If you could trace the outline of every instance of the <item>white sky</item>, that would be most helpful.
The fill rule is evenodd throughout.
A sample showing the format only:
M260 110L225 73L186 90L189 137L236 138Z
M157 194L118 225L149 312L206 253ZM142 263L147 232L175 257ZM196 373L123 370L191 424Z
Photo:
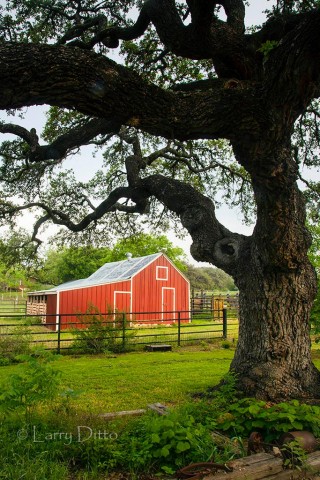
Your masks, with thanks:
M72 160L68 159L65 165L68 168L74 167L77 174L77 178L84 181L88 180L94 173L102 162L98 155L95 159L92 155L92 150L89 146L81 148L80 155L74 156ZM230 230L245 234L250 234L253 229L244 225L241 221L241 216L239 211L229 209L225 207L217 208L217 218ZM18 117L11 117L7 118L4 113L0 114L0 118L9 122L23 125L27 128L36 128L38 133L41 131L45 116L43 107L30 107L23 121ZM262 12L267 8L271 8L271 5L275 3L275 0L253 0L251 6L247 7L246 26L261 24L265 21L265 16ZM182 247L188 255L190 262L196 263L189 254L191 240L188 234L184 241L175 238L173 232L166 232L171 241ZM30 226L30 216L26 216L23 223L25 227ZM0 5L5 5L5 0L0 0ZM2 135L1 141L4 137Z

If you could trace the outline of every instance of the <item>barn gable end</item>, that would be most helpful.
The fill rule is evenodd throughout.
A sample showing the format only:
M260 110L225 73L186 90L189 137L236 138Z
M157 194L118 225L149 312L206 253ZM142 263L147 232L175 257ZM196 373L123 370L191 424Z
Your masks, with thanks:
M189 310L190 289L188 280L162 252L144 257L132 258L118 262L107 263L87 278L66 283L46 292L42 292L47 298L51 297L47 310L50 315L55 307L56 321L60 320L65 327L68 322L77 322L76 313L85 313L90 305L94 306L102 313L108 313L108 311L124 311L133 313L136 319L147 320L148 312L152 312L152 319L158 322L176 321L177 315L174 311L178 310L184 312ZM30 301L37 296L40 292L29 293ZM186 313L182 314L182 319L187 318ZM52 316L48 323L52 323Z

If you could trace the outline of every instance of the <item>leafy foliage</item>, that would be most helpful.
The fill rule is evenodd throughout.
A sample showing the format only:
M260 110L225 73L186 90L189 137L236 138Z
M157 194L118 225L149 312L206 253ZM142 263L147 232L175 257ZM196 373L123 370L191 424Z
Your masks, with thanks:
M71 247L58 250L49 250L40 273L40 277L43 282L44 283L56 285L73 280L88 277L101 266L108 261L110 250L107 248L97 248L88 246L78 247Z
M271 405L267 402L249 398L245 398L231 405L216 418L216 425L218 429L233 435L239 435L243 437L249 436L250 432L255 431L262 431L265 441L270 441L278 438L280 433L287 432L291 430L305 430L312 431L315 436L319 436L320 430L320 407L300 403L296 400Z
M271 13L276 16L284 13L295 12L306 12L310 10L319 6L319 0L310 0L306 1L294 0L277 0L272 8Z
M6 384L2 386L2 393L0 396L0 408L7 413L16 410L24 412L25 418L28 423L35 408L39 405L52 400L58 395L58 389L60 382L60 372L52 366L52 362L56 357L51 353L44 350L39 350L30 355L24 355L22 358L27 364L21 374L15 374L11 375Z
M39 259L35 254L34 247L30 241L30 235L24 230L21 229L16 232L7 232L0 237L0 289L3 291L10 289L18 290L19 286L31 286L30 278L39 267Z
M309 257L316 271L318 279L318 286L317 295L314 302L310 318L313 329L313 333L317 334L317 341L319 341L320 325L320 227L319 223L309 223L309 229L312 235L313 239L312 245L309 251Z
M110 23L118 25L127 25L127 21L125 16L130 8L136 3L131 0L125 2L118 0L110 2L85 0L81 2L81 8L79 9L80 4L71 0L56 0L52 2L45 0L7 0L6 7L2 7L3 12L2 29L2 39L18 41L31 41L35 43L40 43L61 38L65 30L67 30L73 25L75 20L80 23L90 19L92 16L97 19L97 23L93 28L93 34L95 31L99 22Z
M277 41L273 41L267 40L264 44L263 43L259 49L259 50L265 57L267 59L270 53L273 49L277 47L278 43Z
M130 470L136 472L144 471L145 467L152 464L155 469L161 468L164 472L172 474L180 467L187 465L191 462L204 461L208 461L214 456L216 461L225 461L228 459L218 453L218 448L213 444L210 432L206 426L200 423L195 421L191 415L182 415L178 413L172 413L163 417L148 416L136 425L133 431L129 431L122 439L127 445L126 448L127 452L128 464Z
M30 332L26 326L12 327L14 328L7 327L7 331L5 332L3 327L1 328L0 343L0 365L7 365L10 363L21 361L21 355L24 355L30 353L30 345L32 338Z
M221 270L217 268L207 267L196 267L189 264L185 273L189 280L193 289L198 290L216 290L225 291L234 290L235 286L233 281L231 277Z
M60 154L55 144L50 151L51 159L40 162L29 161L33 148L24 140L4 141L0 151L2 162L0 177L3 183L3 192L5 217L11 216L12 223L16 221L21 204L39 204L32 211L43 219L43 204L51 211L60 211L76 223L95 209L98 202L103 200L114 189L128 184L124 166L125 158L133 152L121 133L117 135L98 135L89 141L104 158L102 165L90 180L83 182L78 181L74 172L65 165L67 157L77 152L80 144ZM199 190L217 199L217 204L222 201L232 206L243 208L245 222L251 222L255 211L249 176L234 158L229 144L225 140L191 141L186 142L170 141L170 151L162 151L169 144L162 139L134 132L139 135L146 164L142 177L158 172L189 183ZM62 44L71 41L88 42L110 25L121 27L133 24L130 15L136 16L136 9L141 7L141 2L134 1L92 2L87 1L79 2L61 0L36 2L31 0L11 0L2 8L2 40L42 43L57 41ZM196 61L176 56L164 49L154 28L150 27L141 39L124 41L121 45L120 53L125 64L160 86L168 88L179 83L215 77L211 62L207 60ZM146 226L157 232L164 231L170 226L182 233L181 228L177 226L176 217L152 198L150 204L150 214L138 220L122 214L111 212L99 220L99 224L89 225L86 231L77 233L78 243L97 244L110 243L110 232L121 237L125 231L130 234L139 232ZM92 119L75 111L52 106L47 113L47 122L41 135L45 141L52 142L71 131L88 125ZM97 51L106 54L110 51L101 41L95 47ZM181 16L187 15L187 6L179 2L177 7ZM64 230L61 234L61 240L70 234ZM63 172L58 168L63 165Z
M298 440L294 440L285 444L282 450L282 454L285 456L284 466L288 468L294 468L300 471L302 467L307 468L307 453L305 449L301 446L301 442Z
M118 261L125 258L126 253L130 252L135 257L150 255L155 253L162 252L166 254L180 270L184 271L186 269L185 264L186 257L182 248L176 246L164 235L154 235L145 233L141 233L130 237L125 237L117 241L117 242L110 252L109 261Z
M115 135L98 134L89 140L103 155L105 160L94 177L85 182L78 181L72 171L65 167L63 172L59 170L67 157L78 151L80 145L73 146L60 155L58 150L51 154L52 158L41 162L30 161L33 152L31 147L25 139L4 141L0 150L2 161L0 176L3 182L3 208L7 222L10 215L13 222L22 205L29 202L46 205L50 210L60 210L75 223L79 222L96 208L96 202L102 200L115 188L126 185L125 158L132 153L131 144L126 143L122 131ZM101 33L112 27L129 27L143 4L139 1L88 1L56 0L52 2L45 0L9 0L1 7L0 34L3 41L68 44L72 47L90 45L97 52L109 55L110 51ZM170 151L163 151L166 144L165 140L134 132L139 135L146 164L142 177L159 172L186 182L215 199L217 204L224 202L243 211L244 222L252 222L255 212L250 176L237 162L228 143L223 140L194 141L180 142L171 140ZM204 59L196 60L175 55L163 45L155 28L151 24L142 37L123 41L120 47L120 55L127 67L139 73L149 81L165 88L178 88L181 83L215 79L216 75L211 60ZM120 236L125 229L131 233L139 231L141 227L147 225L154 230L176 225L175 217L152 199L150 206L150 215L140 221L130 220L129 216L112 212L100 219L99 225L89 225L86 233L78 233L79 242L96 243L110 240L110 232ZM319 103L316 99L297 122L294 139L298 165L313 166L319 165L317 151L319 144ZM41 137L46 141L51 142L75 129L89 125L91 118L78 112L52 106L47 113L47 122ZM279 0L269 11L269 17L276 17L284 13L309 11L320 4L316 0L305 2ZM177 11L184 24L188 25L190 12L185 2L176 2ZM277 44L277 40L266 39L257 50L267 57ZM307 185L306 195L313 199L318 198L316 181ZM43 219L43 212L40 205L35 213ZM214 15L218 14L221 6L215 5Z
M73 345L74 350L83 353L97 354L101 353L112 352L117 353L126 351L130 339L134 336L134 332L127 329L127 319L125 313L118 312L114 314L109 310L108 315L102 315L95 306L91 305L85 313L77 316L78 325L73 328L72 332L75 338Z
M41 132L6 123L0 125L1 133L15 135L19 140L6 139L2 146L0 221L13 227L26 209L37 216L32 240L39 241L37 236L48 222L76 233L79 245L110 245L115 236L130 235L148 228L155 232L174 226L183 234L178 218L193 238L192 255L199 260L210 261L232 274L243 291L255 292L256 301L250 304L250 295L244 295L240 314L251 313L240 332L241 336L260 319L259 305L273 309L275 321L288 322L292 315L277 315L281 308L288 311L301 297L296 293L300 284L309 285L304 291L306 308L301 309L301 316L306 316L315 293L314 277L305 264L309 238L304 228L305 206L297 187L298 174L305 187L305 195L314 217L319 200L319 184L303 179L304 167L318 168L318 158L311 153L319 148L319 101L311 102L318 94L319 73L313 53L313 33L318 43L318 1L279 0L269 13L269 21L255 32L245 34L245 10L243 1L220 2L227 19L218 18L219 6L214 2L167 2L63 0L9 0L1 12L0 26L4 63L17 73L23 63L30 83L4 76L3 107L47 103L60 106L50 110L43 137L50 145L40 145ZM88 143L104 156L95 175L81 182L69 167L65 159ZM259 218L252 236L248 237L231 232L216 217L215 208L221 201L241 210L247 224L259 211ZM294 268L297 276L287 293L293 298L281 307L276 301L278 286ZM235 369L245 364L249 369L261 361L260 349L251 349L248 362L243 361L249 349L236 350ZM318 395L318 381L309 356L303 388ZM308 349L308 333L301 327L301 335L287 336L289 348L302 354L301 342ZM103 57L125 40L120 49L125 68ZM266 338L261 344L265 350L272 336L271 327L261 329ZM288 388L292 395L302 390L295 375L289 375L296 387ZM301 359L297 358L284 367L295 372ZM67 236L62 230L54 240L64 244ZM12 51L20 52L19 63L11 60ZM138 22L133 21L135 9L139 10ZM60 85L62 70L68 80ZM82 113L64 110L67 105ZM261 380L254 378L253 391ZM10 88L13 80L17 81L17 88ZM290 141L295 123L294 142ZM46 63L40 53L47 52ZM51 79L47 89L45 75ZM271 360L279 366L278 356ZM70 59L65 70L64 58ZM260 289L268 293L261 298Z
M20 400L9 409L4 399L16 383L9 380L2 390L2 408L9 412L0 424L1 439L0 446L1 471L3 478L17 479L22 470L26 479L45 478L49 480L68 479L76 471L78 476L100 478L111 477L114 472L134 475L159 473L174 474L177 469L190 463L211 460L221 464L244 454L245 432L251 433L250 428L263 432L268 439L272 440L288 429L296 427L307 428L319 435L319 408L293 402L277 404L269 404L251 399L236 400L238 394L235 388L235 377L229 374L222 387L209 399L194 399L162 417L148 414L141 418L128 421L105 422L97 417L88 416L86 403L84 413L75 402L72 410L61 408L55 388L45 388L44 383L48 377L50 385L53 381L45 366L52 365L39 355L22 366L20 376L23 382L14 389L20 392L37 392L37 400L33 396L32 424L21 430L21 420L16 414L25 409ZM287 448L288 466L297 465L297 459L302 463L305 458L296 442ZM91 425L93 436L86 441L78 443L77 430L79 425ZM69 432L70 441L65 438L66 433L62 433L62 438L55 441L50 440L51 432ZM47 438L43 443L34 441L34 431L35 427L37 440ZM51 398L55 398L55 404L48 404ZM30 372L36 372L32 382ZM37 365L30 370L34 360ZM19 433L27 435L19 439ZM102 396L99 389L96 397ZM86 377L80 376L79 383ZM36 405L42 406L35 412ZM221 428L223 434L216 431ZM50 389L52 393L47 397Z

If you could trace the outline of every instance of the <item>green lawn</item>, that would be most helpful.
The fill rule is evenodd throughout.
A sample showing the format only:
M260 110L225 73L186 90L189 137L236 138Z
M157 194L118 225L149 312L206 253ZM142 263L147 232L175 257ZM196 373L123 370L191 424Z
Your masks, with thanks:
M147 404L159 402L169 406L182 404L187 399L189 394L201 391L218 383L220 379L228 370L234 351L230 350L215 348L207 346L207 350L194 349L193 351L182 348L172 352L132 353L118 355L84 356L77 357L69 356L62 356L55 363L56 368L62 372L62 390L69 388L81 392L76 401L77 407L88 412L97 413L144 408ZM9 375L23 369L23 364L5 367L0 367L0 386ZM316 366L320 369L320 350L316 349L313 354Z
M55 362L56 368L62 371L63 385L62 390L70 388L81 393L76 401L78 408L96 413L143 408L149 403L159 402L169 406L183 403L189 393L203 391L208 387L216 384L228 370L233 354L231 350L215 349L211 351L188 351L184 350L171 352L132 353L110 356L101 356L61 357ZM22 365L0 367L0 386L7 376L22 369Z
M64 404L63 397L51 403L44 402L32 415L27 423L22 413L6 412L0 423L0 448L1 478L12 480L23 478L27 480L104 480L108 478L118 478L110 475L116 464L125 473L147 472L154 467L155 455L151 461L140 453L141 447L155 452L151 439L154 435L154 425L160 425L162 417L144 417L141 424L128 417L109 422L97 416L102 413L144 408L150 403L160 402L171 408L181 405L185 409L192 393L203 391L209 387L215 385L228 370L234 350L204 345L202 350L198 347L181 348L171 352L145 352L98 356L59 356L54 365L62 372L61 392L71 388L82 393L78 397ZM207 433L196 441L197 449L189 450L192 454L188 461L181 459L181 465L210 458L213 451L212 439L207 427L200 430ZM192 438L199 434L197 425L192 425L183 412L173 435L192 434ZM94 432L111 432L117 436L113 441L78 440L79 425L83 435ZM3 385L9 376L23 371L24 365L0 367L0 387L3 392ZM221 458L219 463L223 463L236 453L227 446ZM56 432L72 432L70 443L65 438L66 433L62 433L62 439L53 441ZM320 368L320 349L314 351L315 364ZM177 418L173 412L173 426ZM204 442L204 438L210 439L208 445ZM161 461L155 468L160 470ZM200 407L196 402L194 409ZM133 475L129 478L139 478Z

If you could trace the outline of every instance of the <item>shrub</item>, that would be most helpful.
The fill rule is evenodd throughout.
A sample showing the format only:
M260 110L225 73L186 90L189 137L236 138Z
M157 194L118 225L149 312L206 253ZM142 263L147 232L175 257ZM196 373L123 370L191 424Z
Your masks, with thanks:
M95 354L109 352L122 352L127 350L129 339L134 336L134 331L127 331L127 321L125 313L119 313L113 318L114 314L108 313L108 317L113 319L112 320L106 320L96 307L90 306L84 315L78 315L77 317L78 321L85 325L85 328L78 329L74 328L72 332L75 337L75 340L73 344L74 349L83 353L91 353Z
M39 349L31 355L25 355L20 358L26 362L26 364L21 374L14 374L9 377L6 384L1 386L0 404L0 408L6 412L23 410L27 423L29 422L31 414L36 406L45 402L53 400L58 394L58 387L60 384L60 371L54 369L51 363L56 357L52 353Z
M7 327L7 329L4 333L2 330L0 337L0 365L7 365L11 363L19 361L18 356L29 353L32 337L30 332L26 326L12 327L14 328Z
M172 413L162 417L151 415L145 417L137 423L136 428L121 435L120 439L123 444L126 451L126 460L129 470L136 472L145 471L150 468L159 469L171 474L181 467L187 465L192 462L209 461L214 455L215 461L227 461L218 452L217 448L212 439L210 429L198 422L196 422L192 416L179 413Z

